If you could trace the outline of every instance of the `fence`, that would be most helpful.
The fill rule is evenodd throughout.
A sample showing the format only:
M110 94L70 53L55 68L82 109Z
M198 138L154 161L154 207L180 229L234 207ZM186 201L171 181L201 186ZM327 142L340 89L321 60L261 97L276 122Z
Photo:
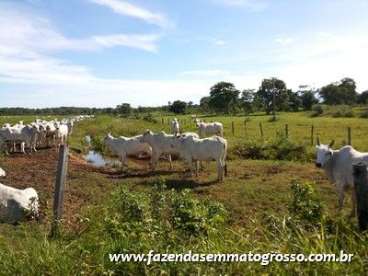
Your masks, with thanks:
M225 136L229 138L233 137L237 138L256 139L263 141L272 139L282 135L293 140L294 141L306 143L312 146L316 144L317 137L321 137L321 141L325 141L325 143L329 143L333 139L340 140L341 144L352 145L353 141L353 128L350 126L323 127L312 124L294 125L287 123L286 124L262 122L253 122L246 120L238 121L228 121L223 123L224 126ZM183 131L193 131L196 129L194 120L189 118L178 119L182 133ZM171 131L170 126L172 118L161 118L161 123L169 133ZM357 138L363 134L358 131L363 132L360 127L356 133ZM368 136L368 127L365 132L365 136Z

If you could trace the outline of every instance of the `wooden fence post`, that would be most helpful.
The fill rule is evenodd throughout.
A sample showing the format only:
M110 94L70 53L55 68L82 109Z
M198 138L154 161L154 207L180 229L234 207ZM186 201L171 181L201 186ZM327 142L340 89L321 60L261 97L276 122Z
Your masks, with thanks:
M53 210L53 220L51 228L51 237L56 237L59 233L59 226L63 211L63 207L64 191L66 178L67 174L68 160L68 145L61 145L59 149L59 157L58 161L56 178L55 185L54 195Z
M348 127L348 145L352 145L351 136L351 127Z
M359 227L361 231L367 230L368 226L368 188L367 167L365 163L361 162L353 165L354 184L355 190L356 195L357 203L357 211Z
M285 135L287 139L289 136L289 131L288 124L285 124Z
M232 123L232 135L235 136L235 128L233 120Z
M247 122L248 121L244 120L244 136L248 135L247 134Z
M264 136L263 129L261 121L259 124L260 132L262 140L264 139Z
M312 125L311 130L311 144L313 147L314 143L314 125Z
M164 125L164 118L162 118L161 123L162 121L162 125Z

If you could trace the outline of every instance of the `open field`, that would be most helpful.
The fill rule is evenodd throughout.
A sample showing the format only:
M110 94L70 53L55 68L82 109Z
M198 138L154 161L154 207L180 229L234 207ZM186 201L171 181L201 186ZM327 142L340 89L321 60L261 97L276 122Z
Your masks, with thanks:
M348 197L342 214L336 211L337 199L334 187L328 183L321 170L316 169L313 162L302 162L275 160L245 160L233 157L228 163L229 175L222 184L214 182L216 178L214 163L204 170L197 179L185 176L182 161L174 161L174 170L170 171L167 161L160 162L156 172L150 172L147 167L147 161L129 160L129 171L122 171L118 168L95 168L85 162L83 156L87 149L83 142L85 136L102 137L109 132L118 135L130 136L142 133L145 129L169 131L167 123L163 126L161 118L166 120L171 117L155 114L156 123L140 120L100 116L96 119L83 121L77 124L70 139L71 151L65 201L64 231L59 239L47 240L50 225L52 198L57 154L55 149L45 149L31 155L0 156L0 166L9 173L1 182L16 187L33 186L40 193L43 223L23 223L17 226L1 225L0 236L0 263L4 274L16 274L24 270L30 275L45 274L51 275L115 273L192 274L296 273L351 274L365 271L368 240L366 235L357 233L356 221L347 219L351 203ZM229 139L230 148L247 140L259 142L259 121L263 124L265 140L274 139L277 131L283 131L286 123L289 127L289 139L308 145L309 152L313 151L310 141L310 127L312 123L323 142L334 138L339 146L346 140L346 127L352 127L352 143L360 150L368 150L366 139L368 132L365 119L355 118L311 118L302 113L282 113L276 123L269 123L269 116L248 116L246 136L244 132L244 117L209 117L203 119L222 121L225 126L225 137ZM146 253L151 249L157 252L184 253L190 250L203 253L273 252L296 253L337 253L341 250L356 254L351 264L323 263L273 263L265 267L255 263L159 264L148 265L130 263L113 264L108 261L108 254L115 252ZM291 183L311 183L323 208L323 215L315 220L296 219L290 208L293 197ZM180 228L170 219L176 211L175 199L187 203L191 226L196 227L189 232ZM202 223L196 220L206 206L210 204L221 203L227 213L219 212L217 220L204 216ZM179 116L185 131L195 131L189 116ZM0 118L0 122L19 122L18 118ZM231 121L235 126L235 137L231 132ZM181 195L188 188L190 195ZM26 121L33 118L21 118Z

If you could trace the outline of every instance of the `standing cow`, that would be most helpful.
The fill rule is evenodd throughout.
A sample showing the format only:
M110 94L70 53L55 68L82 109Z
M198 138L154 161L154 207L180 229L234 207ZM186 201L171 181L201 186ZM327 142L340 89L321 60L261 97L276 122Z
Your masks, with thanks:
M368 153L363 153L356 151L353 147L349 146L345 146L338 150L334 150L331 148L335 142L333 141L328 145L319 144L319 140L317 140L316 166L323 169L331 183L335 184L337 188L339 209L341 210L343 206L344 200L344 195L346 190L350 188L352 189L352 209L351 216L355 216L356 212L356 195L354 189L353 164L360 162L368 163Z
M195 121L197 129L198 129L198 133L201 138L204 138L210 136L215 135L223 137L223 124L219 122L207 123L204 122L199 120L200 119L196 119Z

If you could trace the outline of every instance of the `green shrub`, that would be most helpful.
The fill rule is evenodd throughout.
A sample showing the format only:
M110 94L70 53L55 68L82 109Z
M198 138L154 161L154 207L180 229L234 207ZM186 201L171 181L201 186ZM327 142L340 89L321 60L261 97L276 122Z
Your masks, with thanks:
M345 105L342 105L338 106L330 107L330 111L329 112L332 116L333 117L339 118L342 117L354 117L354 114L351 106Z
M158 123L158 122L153 116L151 113L147 113L147 114L143 116L143 120L151 123Z
M278 160L284 160L307 161L310 157L307 150L307 146L303 144L299 144L291 141L286 137L282 135L278 135L278 137L274 141L262 143L257 142L240 144L236 145L232 150L232 154L233 154L241 158L248 159Z
M292 197L291 201L289 205L289 212L295 217L301 220L309 223L313 223L320 222L322 218L322 206L319 198L313 187L310 183L302 184L296 183L298 182L293 182L291 186L292 193Z
M312 111L311 115L312 117L316 117L321 116L324 112L324 106L320 104L317 104L312 106Z

